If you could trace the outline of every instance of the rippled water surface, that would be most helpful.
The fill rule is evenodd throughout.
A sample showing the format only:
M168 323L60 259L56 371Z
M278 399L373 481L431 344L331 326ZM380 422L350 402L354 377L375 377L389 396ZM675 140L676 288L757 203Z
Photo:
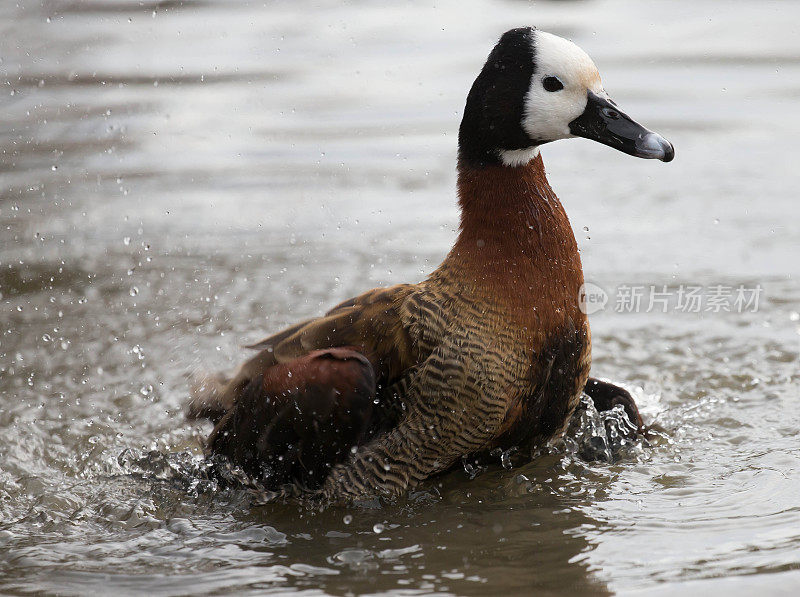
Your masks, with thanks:
M194 594L236 592L517 594L535 589L554 594L635 592L737 594L794 592L800 581L799 208L800 6L787 2L545 2L339 3L204 1L24 0L0 6L0 593ZM514 470L456 471L432 481L396 505L373 509L331 508L320 513L284 505L255 506L245 491L219 490L202 477L199 444L209 427L183 421L187 373L233 365L244 356L239 346L375 285L419 280L441 260L455 236L454 162L457 127L467 90L499 33L527 23L573 38L596 59L607 89L629 113L675 142L677 158L669 164L640 161L583 140L552 144L542 150L552 184L568 210L581 247L586 277L610 296L606 309L593 315L594 374L624 383L637 396L646 419L663 430L607 462L574 450L603 425L591 411L576 422L566 445ZM762 288L758 309L690 312L648 304L651 285L675 298L681 286ZM625 285L647 289L637 314L617 308Z

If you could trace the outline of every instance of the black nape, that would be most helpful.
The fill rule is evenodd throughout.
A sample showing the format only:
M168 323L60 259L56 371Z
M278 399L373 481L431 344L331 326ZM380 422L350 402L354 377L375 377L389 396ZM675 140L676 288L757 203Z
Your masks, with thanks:
M497 150L517 150L531 147L539 143L529 137L522 127L524 112L524 102L535 68L535 50L533 44L533 27L513 29L504 33L490 54L483 68L473 84L468 96L459 132L459 163L472 167L483 167L502 164Z

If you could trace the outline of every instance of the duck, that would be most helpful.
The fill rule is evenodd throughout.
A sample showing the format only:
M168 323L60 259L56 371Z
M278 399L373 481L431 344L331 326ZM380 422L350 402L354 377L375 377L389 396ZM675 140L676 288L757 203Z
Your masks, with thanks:
M539 446L563 434L583 392L603 411L620 404L633 424L642 430L642 420L633 397L621 387L591 376L591 335L588 319L579 299L584 279L579 251L567 214L547 180L540 146L562 139L586 138L635 157L671 162L675 150L669 141L632 120L607 94L593 60L573 42L531 26L506 31L491 51L468 94L458 135L457 184L460 224L457 240L440 265L424 281L373 289L336 306L323 315L297 323L248 347L256 353L233 374L205 375L194 381L187 417L210 419L214 424L205 446L207 457L225 461L264 487L312 499L339 502L398 497L466 459L520 446Z

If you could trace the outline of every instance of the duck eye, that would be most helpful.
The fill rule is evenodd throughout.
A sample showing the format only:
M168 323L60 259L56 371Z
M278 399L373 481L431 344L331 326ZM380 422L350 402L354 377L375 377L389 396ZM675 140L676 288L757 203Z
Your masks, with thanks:
M544 89L549 92L555 92L563 89L564 87L563 83L555 76L547 76L542 80L542 84Z

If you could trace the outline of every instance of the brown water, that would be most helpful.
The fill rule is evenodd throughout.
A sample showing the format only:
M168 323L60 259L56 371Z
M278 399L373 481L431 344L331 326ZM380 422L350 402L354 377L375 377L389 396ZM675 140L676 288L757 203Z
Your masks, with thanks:
M0 593L96 593L168 595L234 592L519 594L537 588L546 593L795 593L800 580L800 371L800 285L797 143L800 138L800 5L787 2L463 2L412 3L199 2L25 1L0 3L0 441ZM610 294L606 310L593 315L595 374L624 383L636 394L646 419L665 431L608 463L575 454L574 444L597 438L619 447L590 416L577 423L566 446L513 471L497 467L474 477L460 470L433 481L395 506L310 512L289 506L252 507L247 492L215 489L201 474L198 445L209 428L182 421L187 372L233 365L244 356L239 346L373 286L421 279L446 253L455 233L454 166L456 131L467 90L499 33L525 23L571 37L595 57L610 93L630 114L674 141L678 157L670 164L640 161L583 140L552 144L543 150L551 181L568 210L581 246L587 278ZM651 284L675 297L681 286L763 288L756 312L645 309ZM617 312L622 284L649 289L639 313Z

